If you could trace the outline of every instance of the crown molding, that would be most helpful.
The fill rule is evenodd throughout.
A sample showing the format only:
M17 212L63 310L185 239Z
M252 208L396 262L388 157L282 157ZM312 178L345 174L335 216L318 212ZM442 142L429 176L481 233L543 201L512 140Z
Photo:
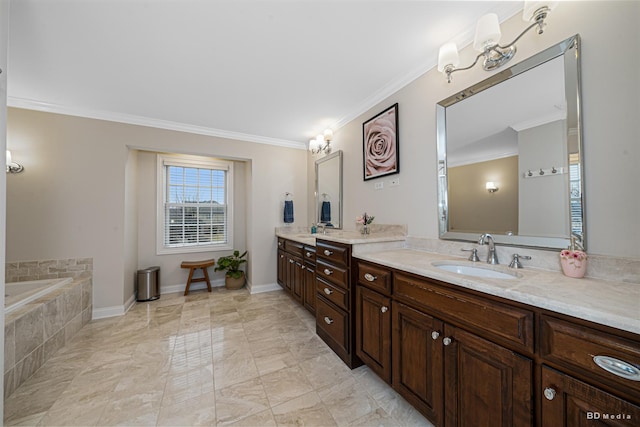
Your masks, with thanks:
M339 129L382 102L401 89L414 81L433 68L437 66L437 55L434 57L430 57L408 72L391 81L364 100L351 112L339 119L331 128L335 131ZM487 12L496 13L500 18L500 24L522 11L522 6L511 4L511 2L502 2ZM453 39L457 44L461 50L472 43L475 35L475 28L471 28Z
M162 129L242 141L306 150L306 143L224 130L146 117L100 110L94 110L79 108L9 96L6 104L11 107L66 115L115 122Z

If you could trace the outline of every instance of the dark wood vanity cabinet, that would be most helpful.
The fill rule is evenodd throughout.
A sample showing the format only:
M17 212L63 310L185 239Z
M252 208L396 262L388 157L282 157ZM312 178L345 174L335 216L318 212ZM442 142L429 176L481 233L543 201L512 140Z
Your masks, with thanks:
M392 316L390 292L391 288L391 277L388 270L366 263L358 262L357 267L356 306L355 312L356 332L356 354L366 364L381 378L391 385L391 328Z
M314 287L315 265L315 248L295 241L278 238L278 247L277 278L279 285L298 302L303 305L311 312L315 314L315 291Z
M351 245L316 239L316 250L316 332L350 368L354 368L362 364L355 351L355 324L354 320L355 308L355 291L352 276L353 272L351 266Z
M437 426L536 426L540 427L575 426L640 426L640 381L625 378L640 368L640 337L635 334L581 320L371 263L358 261L356 319L357 354L377 374ZM593 360L599 355L614 359L605 370Z

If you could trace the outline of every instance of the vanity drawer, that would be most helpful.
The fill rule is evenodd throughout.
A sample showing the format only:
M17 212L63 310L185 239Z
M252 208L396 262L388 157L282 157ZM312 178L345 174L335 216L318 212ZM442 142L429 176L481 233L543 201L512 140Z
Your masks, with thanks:
M303 254L305 261L315 263L316 261L316 248L312 246L304 246L303 250Z
M393 294L396 299L416 308L426 308L431 315L436 315L449 322L463 326L467 329L472 329L494 341L515 345L518 349L533 352L533 312L488 299L457 291L430 281L397 272L394 276L393 285Z
M339 356L343 357L349 353L348 320L348 314L344 311L334 307L329 303L325 301L323 297L318 297L316 303L316 325L318 334L325 340L329 346L333 348Z
M328 282L323 280L320 278L316 278L316 288L317 292L325 298L333 303L337 306L343 309L348 311L349 303L349 295L347 291L339 287L333 285Z
M321 277L345 289L349 289L348 285L349 281L348 269L343 268L330 264L323 260L317 258L316 267L316 275Z
M336 243L324 241L317 239L316 242L316 254L317 258L321 258L333 264L345 267L349 267L349 261L350 255L349 246L343 245Z
M543 314L540 319L540 354L547 362L562 366L570 370L577 376L608 384L613 389L627 390L634 396L640 399L640 376L636 381L614 374L595 363L594 356L606 356L613 359L606 359L602 361L611 370L619 372L633 372L633 366L629 368L625 365L634 365L636 369L640 369L640 342L631 340L576 324L557 319ZM618 365L618 361L623 364Z
M378 266L363 262L358 262L358 279L359 283L367 287L382 293L388 296L391 292L391 272L388 270Z
M290 253L301 257L303 256L304 249L304 245L301 243L295 241L289 240L284 240L284 250Z

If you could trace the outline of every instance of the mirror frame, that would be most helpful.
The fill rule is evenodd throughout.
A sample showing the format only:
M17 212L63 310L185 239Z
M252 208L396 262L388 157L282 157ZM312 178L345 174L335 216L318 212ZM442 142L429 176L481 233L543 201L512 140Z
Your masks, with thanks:
M580 190L582 214L581 222L582 226L581 235L570 232L582 247L586 250L586 229L584 181L584 156L582 143L581 92L580 59L580 38L577 34L551 47L540 52L523 61L441 101L436 106L437 124L437 166L439 235L440 239L477 242L480 233L449 232L447 163L446 154L446 108L452 105L557 57L564 56L565 88L568 102L575 102L576 108L577 138L580 178ZM506 245L552 249L567 248L570 243L570 236L564 237L554 237L507 235L496 235L494 237L496 243Z
M320 203L319 180L319 166L337 157L339 161L339 192L338 197L339 209L338 216L339 226L332 228L339 229L343 229L343 154L342 150L338 150L338 151L315 161L315 224L320 224Z

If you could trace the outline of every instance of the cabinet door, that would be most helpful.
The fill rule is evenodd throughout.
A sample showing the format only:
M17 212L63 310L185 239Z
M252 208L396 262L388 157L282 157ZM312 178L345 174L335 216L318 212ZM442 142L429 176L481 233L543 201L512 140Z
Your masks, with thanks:
M512 351L467 332L445 324L445 333L442 341L444 346L445 382L445 426L450 427L468 425L489 427L504 426L533 426L533 403L532 361Z
M621 426L640 426L640 407L550 368L542 366L541 395L541 426L546 427Z
M303 287L303 293L304 305L307 310L314 314L316 309L316 294L315 271L315 265L310 263L305 263L302 275Z
M391 383L391 321L390 298L359 285L356 289L356 354L379 376L387 383Z
M392 335L393 363L393 388L437 426L442 425L443 415L443 346L442 341L443 323L437 319L395 301L392 303L393 331Z
M289 263L289 270L290 288L292 295L298 302L302 304L303 300L303 264L301 259L296 257L291 257Z
M277 278L278 284L284 288L286 288L286 282L287 268L288 270L285 252L282 250L278 250L277 259Z

